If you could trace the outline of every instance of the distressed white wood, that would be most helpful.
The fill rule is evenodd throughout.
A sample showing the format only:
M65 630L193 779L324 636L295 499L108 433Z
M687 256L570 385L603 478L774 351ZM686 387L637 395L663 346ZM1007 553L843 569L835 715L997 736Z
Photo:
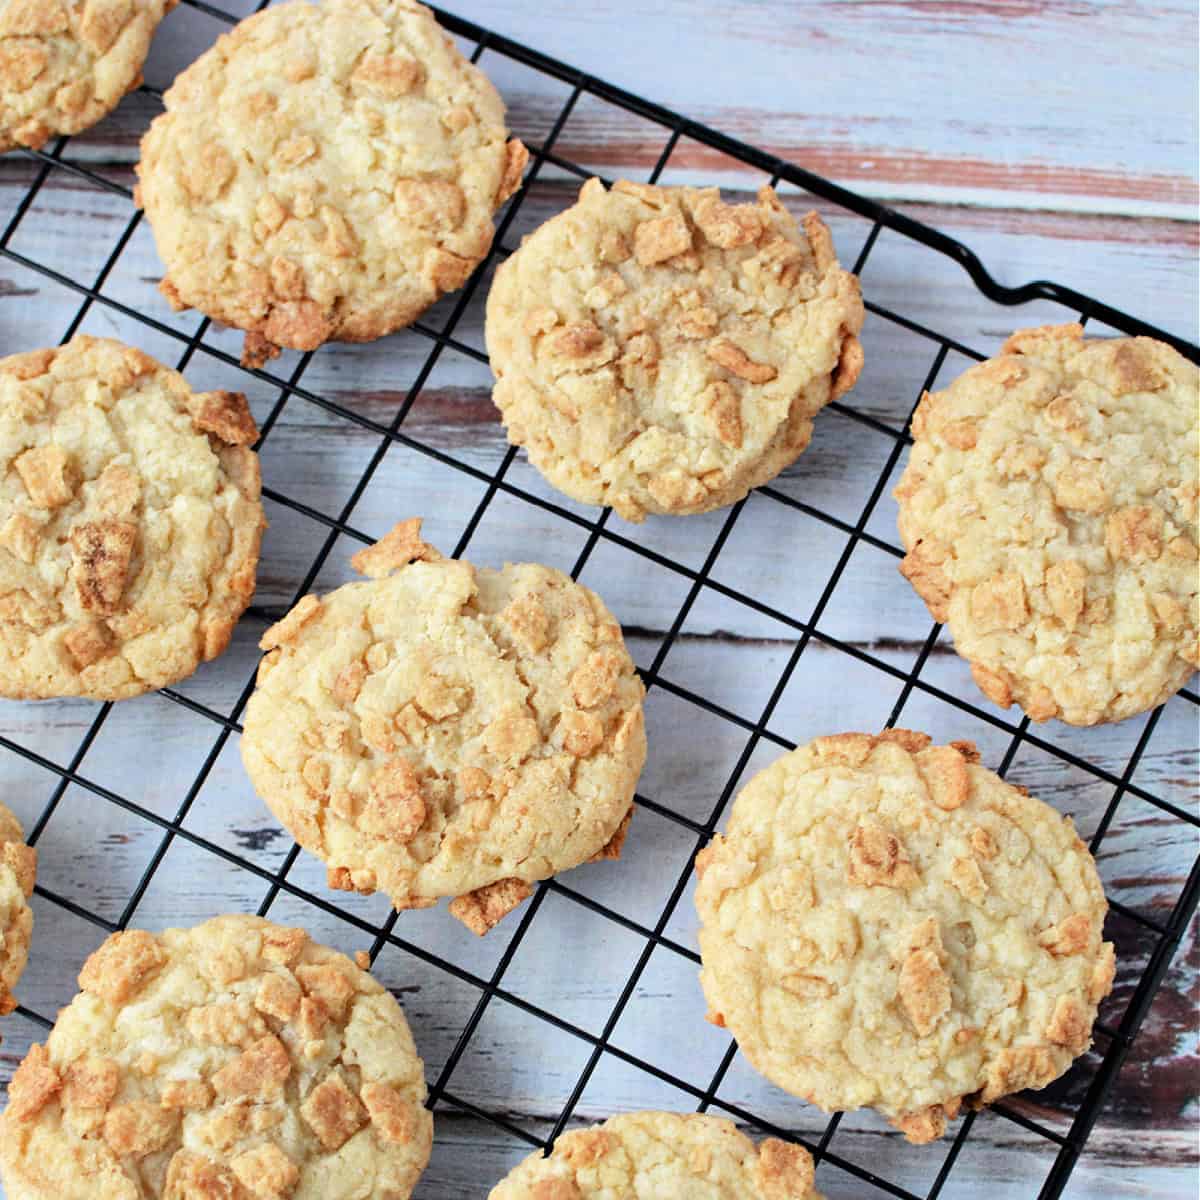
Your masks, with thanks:
M1195 219L1196 111L1194 96L1196 9L1186 2L1135 3L1040 0L838 0L799 4L729 4L680 0L639 7L637 27L614 40L614 26L629 6L609 3L571 4L552 16L520 0L475 5L477 19L634 91L649 92L656 100L760 145L775 146L870 194L894 198L1105 210L1122 199L1136 202L1136 211Z
M1196 335L1194 5L1024 2L661 4L637 10L599 0L557 7L510 0L473 6L465 15L886 200L966 241L1004 283L1053 277L1193 339ZM709 817L746 745L746 729L696 708L667 689L684 686L753 724L800 637L797 629L706 588L697 601L647 700L651 750L640 793L696 822ZM547 896L501 984L510 994L599 1035L644 944L640 935L589 911L572 894L605 903L636 924L653 926L697 843L685 827L642 809L621 863L580 867ZM1174 968L1067 1194L1171 1197L1194 1193L1194 944ZM291 845L247 785L233 735L185 816L184 829L239 857L239 866L175 838L131 921L154 928L259 906L270 885L246 866L276 872ZM500 999L491 1004L448 1090L543 1136L575 1083L591 1046ZM116 706L78 768L81 777L172 820L221 732L219 724L154 695ZM72 785L41 834L41 886L116 921L162 840L159 826ZM846 541L839 529L759 495L746 504L713 570L714 579L807 623ZM985 301L951 262L885 233L862 272L866 296L987 353L1016 326L1064 317L1049 304L1012 312ZM729 1042L706 1023L692 961L657 949L611 1041L704 1090ZM262 453L267 485L321 512L339 514L378 444L378 436L295 397L283 409ZM772 736L793 742L840 728L876 728L888 717L902 684L818 638L809 643L768 724ZM219 713L231 713L254 667L258 633L293 597L327 529L272 501L257 596L228 653L177 689ZM860 543L818 624L822 633L906 671L931 627L885 551ZM10 248L89 285L133 214L128 202L56 172L15 234ZM1192 832L1132 795L1122 803L1098 858L1109 896L1150 916L1168 911L1196 852ZM408 447L393 447L347 521L373 537L400 517L423 512L431 540L453 549L485 485ZM491 476L506 450L482 363L447 350L406 419L404 433ZM1144 725L1142 718L1098 731L1046 725L1015 758L1010 775L1093 831L1112 790L1053 754L1060 747L1119 777ZM854 526L895 441L832 410L819 419L812 447L775 488ZM302 385L383 426L391 420L430 347L412 330L369 346L324 348L311 362ZM636 661L650 667L691 579L652 563L604 537L582 572L626 624ZM402 998L434 1081L478 999L478 986L387 946L376 971ZM943 1195L1031 1196L1051 1163L1050 1147L998 1115L980 1118ZM443 1105L433 1163L417 1195L434 1200L481 1195L524 1151L517 1140ZM864 336L868 364L849 406L898 429L920 390L937 347L873 315ZM501 492L467 550L481 564L529 556L570 569L587 539L581 527ZM558 149L605 174L644 177L662 148L662 130L584 98ZM71 997L75 972L102 932L39 896L33 958L19 991L24 1004L47 1015ZM77 294L0 259L0 351L57 342L74 317ZM843 1121L832 1150L918 1192L930 1186L946 1147L912 1148L861 1113ZM1183 806L1195 804L1195 706L1178 698L1166 710L1133 783ZM65 766L98 710L86 702L0 703L0 735ZM482 979L491 975L520 917L477 942L441 909L403 915L398 935ZM588 1121L634 1107L694 1108L695 1098L606 1053L576 1109ZM160 271L147 227L137 227L103 293L190 337L198 316L171 314L153 287ZM68 150L125 185L153 99L137 95ZM482 60L509 99L515 132L536 140L552 123L565 90L490 53ZM763 1082L737 1058L718 1096L786 1127L819 1136L822 1116ZM698 570L727 515L720 514L611 530ZM900 719L943 737L973 737L994 766L1010 736L916 689ZM218 24L184 7L170 17L146 73L159 86L216 34ZM41 815L58 777L0 748L0 790L29 828ZM349 951L371 944L362 928L282 892L270 911ZM762 180L683 141L663 180L751 188ZM84 331L123 337L174 363L184 345L98 303L85 317ZM261 421L278 393L200 349L187 371L196 386L246 389ZM287 879L372 925L386 917L386 901L327 893L319 865L302 855ZM570 201L575 185L549 169L509 233L509 243ZM1128 920L1114 918L1123 981L1102 1016L1116 1025L1148 944ZM947 644L938 643L921 678L1015 724L981 699ZM1090 1077L1086 1067L1022 1110L1058 1130ZM25 158L0 158L0 222L7 222L34 170ZM866 222L822 205L844 261L853 262L867 233ZM22 1017L6 1019L0 1061L6 1076L39 1031ZM553 493L518 455L505 480L576 514L590 514ZM881 1194L827 1163L818 1181L833 1198ZM665 930L674 943L695 950L690 887ZM354 543L338 538L316 587L343 582ZM884 494L867 531L894 546L894 505ZM482 292L455 335L481 349ZM204 342L236 356L240 338L217 329ZM747 766L764 766L780 749L765 739ZM450 315L452 297L425 318L435 328ZM288 353L270 369L287 377L298 360ZM941 380L967 364L952 353Z

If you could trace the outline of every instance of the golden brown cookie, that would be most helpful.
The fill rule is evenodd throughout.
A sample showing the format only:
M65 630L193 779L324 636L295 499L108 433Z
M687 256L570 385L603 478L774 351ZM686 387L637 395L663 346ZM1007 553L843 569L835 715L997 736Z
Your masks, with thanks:
M646 751L642 706L644 692L613 616L595 594L556 570L533 564L509 565L499 572L444 558L419 538L420 521L413 518L351 560L370 582L348 584L323 597L307 596L265 634L256 690L247 705L241 750L254 787L298 842L328 864L330 886L367 893L382 889L398 908L427 907L443 896L457 896L449 910L476 933L484 933L530 894L532 883L600 855L617 857Z
M828 230L814 212L799 225L767 187L753 204L726 205L716 189L664 188L617 181L609 192L594 178L583 186L576 204L538 228L498 270L487 304L487 344L496 380L494 395L512 442L526 447L530 460L555 487L586 504L610 504L626 520L641 521L647 513L695 514L733 503L792 463L808 445L816 412L853 386L863 362L857 335L865 317L856 278L839 267Z
M1200 457L1200 370L1167 345L1144 338L1085 340L1078 324L1020 331L1007 340L1000 355L968 370L943 391L925 395L913 418L914 451L897 489L900 532L908 553L900 566L938 621L945 622L986 697L1005 708L1015 700L1036 722L1054 717L1079 726L1121 720L1164 702L1186 682L1200 660L1200 565L1197 561Z
M115 933L87 960L79 976L80 994L60 1013L45 1045L34 1044L9 1084L7 1108L0 1120L0 1172L10 1200L396 1200L408 1198L428 1159L433 1135L421 1062L401 1008L385 988L344 956L310 941L304 931L245 916L224 916L190 929Z
M489 1200L774 1200L823 1200L813 1185L814 1170L811 1157L803 1147L771 1138L756 1146L729 1121L706 1114L680 1114L649 1111L619 1115L598 1126L562 1135L548 1158L537 1152L523 1161L489 1193Z
M0 1015L10 1013L17 1005L13 990L26 965L33 924L33 915L28 902L34 888L38 852L24 843L23 831L16 817L4 804L0 803Z
M179 0L0 0L0 152L17 146L40 147L53 135L74 134L92 125L109 113L125 94L140 84L142 67L157 25Z
M120 342L79 335L65 346L0 359L0 695L21 699L76 695L115 701L169 685L225 650L237 620L253 594L263 518L255 425L243 395L227 392L193 393L181 375Z
M492 245L494 210L518 187L528 154L519 142L506 143L505 106L487 78L461 55L427 9L411 0L326 0L319 5L293 0L248 17L180 75L164 98L166 109L143 138L138 191L167 271L161 288L174 308L194 308L247 333L244 361L259 365L283 346L309 351L330 340L368 341L408 324L443 294L461 286Z
M858 733L822 737L784 756L750 780L734 804L727 831L696 857L702 983L713 1022L729 1028L749 1062L772 1082L828 1111L873 1106L915 1143L936 1139L964 1101L977 1106L1057 1078L1088 1048L1098 1003L1111 990L1114 948L1101 937L1107 905L1092 857L1067 818L982 767L970 742L933 746L925 734L890 729L877 737Z

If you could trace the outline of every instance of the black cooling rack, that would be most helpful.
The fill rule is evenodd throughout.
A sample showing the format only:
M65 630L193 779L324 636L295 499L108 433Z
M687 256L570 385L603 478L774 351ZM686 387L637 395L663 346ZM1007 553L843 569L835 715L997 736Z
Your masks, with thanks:
M127 925L174 839L181 839L262 879L270 885L259 910L265 916L281 892L301 898L371 937L373 958L390 944L478 989L478 999L448 1058L429 1087L429 1106L448 1106L489 1122L533 1148L548 1146L566 1127L595 1069L606 1054L693 1097L697 1109L719 1111L752 1131L802 1142L825 1167L818 1182L834 1179L835 1169L893 1196L916 1200L918 1195L840 1151L837 1140L840 1114L829 1119L818 1139L804 1138L721 1098L719 1090L737 1053L732 1041L706 1087L699 1086L615 1046L609 1041L656 947L699 965L698 955L664 933L689 881L691 854L661 911L636 921L557 880L545 881L514 918L516 929L493 970L485 977L449 961L398 933L396 912L377 925L339 906L333 893L312 893L288 880L299 849L294 845L274 873L193 832L182 824L230 736L253 686L250 678L228 718L171 688L161 694L219 726L216 740L170 820L83 775L79 767L112 708L102 704L68 762L58 763L2 735L0 747L46 768L59 780L27 839L34 845L72 783L159 828L162 839L116 921L39 885L40 896L109 933ZM772 714L810 641L836 648L902 685L887 724L895 724L913 691L924 692L1010 736L999 770L1002 775L1025 744L1087 774L1098 795L1110 795L1089 847L1096 853L1124 796L1134 796L1178 821L1180 836L1195 839L1200 820L1193 814L1133 782L1135 770L1158 728L1161 708L1149 716L1122 772L1108 772L1031 731L1028 717L1012 722L921 678L941 629L935 623L908 672L817 627L858 542L898 559L903 551L866 528L909 438L907 431L856 409L853 394L831 407L892 440L886 462L856 522L842 520L767 485L759 494L828 525L845 537L844 547L807 621L714 579L709 571L738 523L745 501L731 507L698 570L639 543L634 527L611 528L607 509L592 520L525 490L505 478L517 451L511 447L492 474L407 434L404 422L445 348L484 363L483 353L456 337L456 328L490 265L485 261L463 288L442 326L417 322L406 335L429 342L424 362L390 424L384 425L305 388L302 379L312 355L304 355L286 379L265 369L245 372L279 394L260 430L265 442L289 398L298 397L380 439L374 454L339 512L320 512L276 489L287 481L271 479L263 496L324 526L326 537L293 597L309 592L339 535L371 541L348 521L390 445L395 442L476 479L485 489L453 553L463 555L488 506L498 494L515 497L587 531L572 573L577 577L599 541L613 543L690 581L685 598L643 679L648 688L662 688L748 733L748 740L708 820L695 822L649 796L637 796L637 804L684 828L698 850L712 835L754 750L762 741L786 751L794 744L767 728ZM592 174L554 150L560 134L580 98L588 95L633 114L662 130L662 148L648 181L656 181L683 137L870 222L854 271L861 272L881 232L887 229L957 261L967 280L990 300L1014 307L1040 300L1061 307L1061 320L1097 320L1122 333L1154 336L1200 362L1200 348L1089 296L1047 280L1003 287L969 248L936 229L449 13L437 11L443 26L474 48L471 57L500 56L562 82L570 94L544 138L526 140L532 154L525 181L500 218L491 260L512 253L505 238L534 181L548 164L579 179ZM189 336L105 294L106 282L142 219L128 188L68 156L66 138L30 155L38 165L31 184L0 237L0 255L78 294L80 305L62 340L72 337L94 305L106 306L180 343L180 370L199 352L242 370L234 357L204 340L210 326L205 318ZM563 896L643 938L643 948L598 1036L505 988L506 970L549 892ZM490 1003L497 997L588 1046L586 1064L545 1140L451 1089L456 1069ZM757 722L741 716L660 675L663 662L704 588L735 601L796 631L796 643ZM1054 1147L1054 1158L1038 1196L1060 1196L1200 899L1199 856L1175 904L1162 919L1110 899L1110 908L1136 926L1150 951L1118 1023L1096 1025L1098 1063L1061 1132L1002 1101L990 1110ZM12 238L50 175L64 171L129 201L129 218L97 276L87 285L11 248ZM930 365L923 389L932 385L949 351L980 360L981 352L867 298L868 311L928 341ZM970 1112L959 1124L925 1198L942 1194L976 1118ZM182 0L186 5L225 23L236 18L205 0ZM16 1011L43 1030L53 1023L49 1016L22 1006ZM1180 695L1194 710L1200 698L1187 688Z

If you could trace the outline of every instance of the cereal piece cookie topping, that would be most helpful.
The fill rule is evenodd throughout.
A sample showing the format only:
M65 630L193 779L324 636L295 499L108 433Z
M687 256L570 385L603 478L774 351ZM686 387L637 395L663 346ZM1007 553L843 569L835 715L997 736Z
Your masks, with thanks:
M10 1196L35 1200L405 1200L430 1157L432 1130L421 1063L400 1006L383 987L344 956L310 941L303 930L283 928L254 917L226 916L189 929L114 934L89 958L80 976L81 993L59 1015L45 1045L34 1044L10 1082L8 1107L0 1119L0 1173Z
M976 749L965 741L935 747L924 734L890 729L877 737L853 733L815 739L754 776L734 803L728 829L696 857L701 979L713 1021L730 1029L752 1065L777 1085L829 1111L873 1106L915 1143L937 1139L964 1102L982 1106L1012 1092L1049 1084L1088 1048L1098 1004L1112 987L1114 947L1101 939L1106 904L1094 862L1068 819L979 765Z
M258 435L243 395L227 392L193 393L181 375L122 343L79 335L65 346L0 359L0 695L23 699L76 695L114 701L169 685L221 653L253 592L263 521L258 458L249 447Z
M803 1147L771 1138L756 1146L729 1121L706 1114L681 1114L648 1111L622 1114L598 1126L563 1134L548 1158L537 1152L523 1161L489 1193L489 1200L608 1200L619 1197L645 1197L649 1200L822 1200L813 1187L814 1162Z
M1146 338L1085 340L1078 324L1019 331L1007 340L1000 356L971 368L943 391L925 395L913 419L914 451L895 493L900 506L899 530L908 553L900 567L937 619L948 624L957 652L968 660L981 691L1003 708L1015 701L1037 722L1055 717L1078 726L1121 720L1162 703L1183 685L1200 661L1200 565L1197 561L1200 458L1200 371L1169 346Z
M351 560L371 581L349 584L323 597L308 596L265 634L257 688L247 706L241 754L256 789L296 839L328 864L330 886L363 892L386 891L397 908L425 907L453 895L452 913L480 935L530 895L530 883L619 848L646 750L642 711L643 690L613 616L594 593L557 571L528 563L493 571L444 558L419 537L420 522L413 518Z
M808 445L816 412L853 386L863 362L858 339L864 315L857 279L838 265L828 230L814 212L799 225L767 187L754 203L725 204L716 189L663 188L618 181L609 192L596 178L584 184L577 203L536 230L498 271L487 304L487 344L496 378L494 395L512 442L525 446L533 464L559 489L584 503L609 504L626 520L641 521L647 513L695 514L733 503L792 463Z
M491 84L458 50L427 9L411 0L292 0L246 18L180 75L164 98L166 112L154 121L142 144L138 191L167 270L161 288L174 308L194 307L247 333L244 361L259 366L281 346L310 351L328 340L367 341L406 325L443 294L461 286L491 246L493 212L518 186L528 156L520 142L506 142L505 107Z
M0 0L0 152L19 146L38 148L54 135L77 133L101 120L141 81L141 70L157 25L178 0Z

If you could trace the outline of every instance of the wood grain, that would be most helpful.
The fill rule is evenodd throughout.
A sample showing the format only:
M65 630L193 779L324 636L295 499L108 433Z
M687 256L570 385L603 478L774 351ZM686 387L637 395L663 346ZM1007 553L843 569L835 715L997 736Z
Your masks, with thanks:
M627 36L627 7L600 0L556 8L510 0L473 6L466 15L892 203L967 242L1005 284L1052 277L1189 338L1196 338L1195 6L1083 2L716 4L675 0L638 9L638 36ZM577 869L548 891L448 1089L538 1137L547 1134L608 1018L677 879L684 877L702 824L733 787L750 734L820 601L931 367L938 344L873 313L864 335L868 367L844 409L823 413L806 456L742 510L648 696L650 755L625 860ZM187 369L195 386L246 389L258 419L277 417L261 454L272 500L256 599L227 653L176 690L218 717L233 712L255 666L257 637L291 600L330 531L304 505L376 537L398 517L424 512L432 540L453 549L507 451L482 362L482 288L422 389L362 497L348 503L432 345L416 330L368 346L323 348L303 372L304 391L348 409L357 422L314 403L244 374L211 352L237 356L238 336L210 329ZM49 897L119 920L155 927L260 906L292 845L253 794L220 722L159 695L117 705L78 764L79 777L132 801L128 810L72 784L44 826L33 960L19 992L28 1008L50 1015L72 994L79 965L104 932ZM741 775L767 764L785 744L838 728L876 728L888 718L931 624L896 568L894 506L884 490L808 643ZM1070 1196L1194 1195L1199 950L1190 930L1076 1173ZM690 887L664 928L673 946L656 949L575 1112L588 1121L631 1107L694 1108L697 1100L628 1062L635 1054L703 1093L729 1042L701 1020ZM478 942L440 911L404 914L376 969L404 1003L434 1081L517 926L512 919ZM728 513L632 528L613 518L582 570L624 622L638 664L650 667ZM1047 303L1012 311L984 300L954 263L885 232L862 271L867 298L987 354L1016 326L1065 317ZM11 250L91 287L134 215L127 199L55 170L8 243ZM1109 897L1152 921L1167 916L1195 856L1195 832L1134 793L1123 798L1097 856ZM1045 726L1017 750L1009 774L1094 833L1114 788L1062 757L1078 756L1119 780L1145 724L1142 718L1098 731ZM553 493L518 455L466 550L480 564L530 556L569 570L586 545L589 511ZM200 318L169 312L154 287L161 272L146 225L138 223L81 328L125 338L174 363ZM982 702L944 636L934 647L899 719L944 737L972 737L993 766L1005 756L1015 718ZM979 1118L943 1196L1030 1197L1050 1167L1053 1147L1001 1114ZM520 1141L442 1101L433 1163L417 1195L428 1200L476 1196L527 1150ZM590 169L643 178L662 148L661 128L585 97L564 129L559 150ZM54 343L69 329L81 294L9 259L0 259L0 350ZM319 865L301 855L269 910L348 950L367 946L386 902L338 895L332 912L288 891L295 886L330 902ZM1194 808L1197 776L1196 705L1180 697L1168 704L1131 781L1138 791ZM910 1148L868 1113L843 1120L831 1151L920 1193L932 1185L945 1148ZM97 716L94 704L0 704L0 736L65 767ZM68 156L128 188L138 139L158 101L142 93L69 147ZM488 51L482 60L510 102L515 131L537 141L555 120L565 89ZM716 1099L816 1139L825 1125L820 1113L768 1086L736 1059ZM165 24L146 76L160 86L222 27L184 6ZM0 788L29 829L59 784L54 772L0 746ZM663 178L749 190L762 178L684 138ZM1121 971L1101 1019L1118 1025L1154 940L1134 919L1112 915ZM1056 1085L1011 1107L1063 1133L1096 1068L1090 1057ZM577 183L549 167L508 234L508 245L570 201ZM0 222L8 222L38 168L26 158L0 158ZM854 261L869 231L862 219L822 204L844 262ZM882 1194L829 1162L817 1178L831 1198ZM354 540L337 537L314 584L320 590L344 581ZM40 1029L13 1016L0 1055L6 1077ZM532 1010L554 1011L584 1035L551 1029ZM990 720L954 709L939 693L970 699ZM456 302L451 297L422 321L439 329ZM592 912L588 901L609 906L633 928ZM299 362L288 353L271 368L283 380ZM180 818L184 834L165 842L162 822ZM163 862L141 894L142 873L158 852ZM464 978L422 959L426 951L451 962ZM951 352L942 382L969 361ZM231 13L249 10L250 0L220 0ZM159 321L158 333L114 305Z

